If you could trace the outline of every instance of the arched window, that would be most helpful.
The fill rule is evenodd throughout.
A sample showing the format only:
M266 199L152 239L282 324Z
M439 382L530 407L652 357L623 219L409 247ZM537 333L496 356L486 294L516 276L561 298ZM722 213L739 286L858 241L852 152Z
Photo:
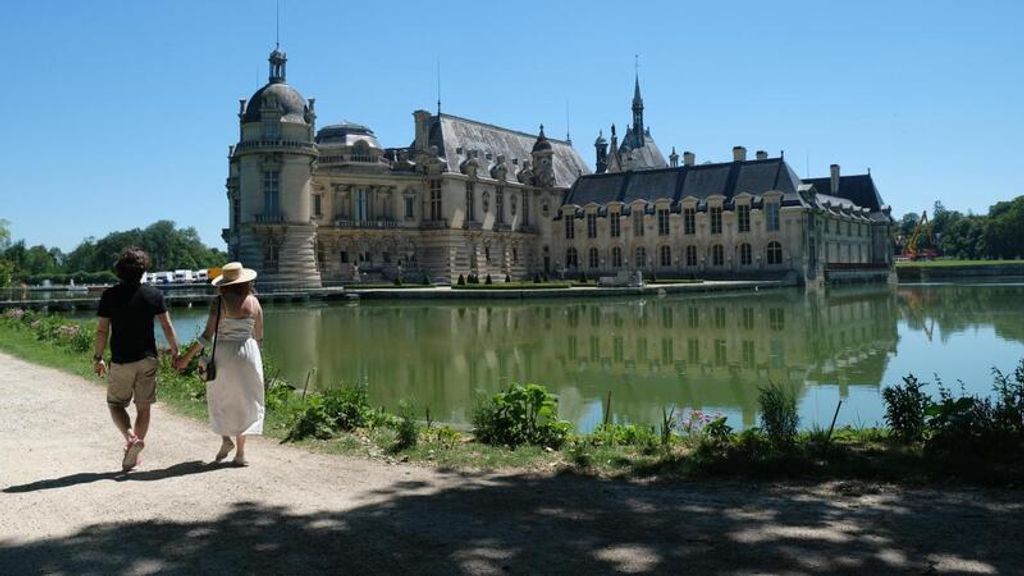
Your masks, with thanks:
M616 269L620 268L622 265L622 251L620 247L617 246L612 248L611 253L612 267Z
M697 266L698 262L697 255L697 247L693 245L686 246L686 265L689 267L693 267Z
M724 266L724 247L720 244L715 244L712 248L712 262L714 266Z
M740 245L740 259L741 265L752 265L752 251L750 243L744 243Z
M599 266L599 250L595 247L590 247L588 255L588 264L589 268L593 269L597 269Z
M670 267L672 263L671 258L671 247L668 245L662 245L659 249L659 255L660 263L661 267Z
M780 243L772 240L767 246L767 263L770 265L778 265L782 264L782 247Z
M635 268L642 268L646 266L646 252L645 247L641 246L635 249Z
M369 145L363 140L359 140L353 145L352 154L352 160L356 162L369 162L373 161L370 151Z
M566 255L565 264L567 269L574 269L578 267L578 256L577 251L574 247L567 248Z

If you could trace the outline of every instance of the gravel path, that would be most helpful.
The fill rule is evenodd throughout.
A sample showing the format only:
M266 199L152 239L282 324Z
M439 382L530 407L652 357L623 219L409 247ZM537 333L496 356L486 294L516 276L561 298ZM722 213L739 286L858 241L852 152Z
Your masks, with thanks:
M753 485L723 482L638 484L561 475L508 474L460 475L419 467L316 454L259 438L250 447L251 467L240 469L209 464L220 442L202 423L172 414L157 404L142 469L125 476L119 474L120 440L108 417L102 388L81 378L0 355L0 574L287 574L310 573L367 574L572 574L576 573L755 574L1024 574L1024 509L1019 491L909 490L855 483L816 485Z

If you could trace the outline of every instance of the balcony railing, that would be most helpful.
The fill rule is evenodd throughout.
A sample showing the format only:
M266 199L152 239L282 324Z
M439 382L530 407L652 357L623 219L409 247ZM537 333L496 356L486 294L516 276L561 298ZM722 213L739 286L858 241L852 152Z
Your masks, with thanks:
M364 220L342 219L334 219L334 226L341 228L377 229L387 229L398 228L401 222L394 220Z
M466 230L481 230L483 225L482 222L474 221L467 221L463 223L463 228Z
M281 213L275 214L255 214L255 221L258 223L281 223L285 222L286 218L285 214Z
M429 220L421 222L421 228L429 230L434 229L445 229L449 227L447 219L440 219L438 220Z
M236 151L244 151L258 149L274 148L283 149L306 151L315 153L317 150L316 146L311 142L291 140L275 139L260 139L256 140L251 140L239 143L236 148Z

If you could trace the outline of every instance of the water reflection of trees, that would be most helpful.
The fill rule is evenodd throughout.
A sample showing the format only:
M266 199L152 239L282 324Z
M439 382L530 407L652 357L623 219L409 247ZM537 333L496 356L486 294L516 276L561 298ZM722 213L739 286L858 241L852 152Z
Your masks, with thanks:
M952 285L946 285L902 286L897 290L899 317L913 330L925 332L929 338L938 337L944 342L954 334L983 327L991 326L997 335L1004 339L1024 343L1024 285Z
M834 292L827 296L807 296L796 290L708 297L655 297L629 300L400 304L362 304L358 306L280 309L267 316L268 334L277 334L270 350L292 380L300 382L310 366L317 366L316 385L367 380L375 400L388 404L410 397L421 407L430 406L437 418L466 422L478 390L492 392L511 380L543 383L560 395L562 414L580 424L599 420L601 399L611 390L614 414L620 419L655 422L663 405L710 407L741 413L746 424L754 422L757 388L769 380L801 387L807 382L837 383L843 396L851 385L878 386L896 342L896 301L891 291L879 287L869 290Z

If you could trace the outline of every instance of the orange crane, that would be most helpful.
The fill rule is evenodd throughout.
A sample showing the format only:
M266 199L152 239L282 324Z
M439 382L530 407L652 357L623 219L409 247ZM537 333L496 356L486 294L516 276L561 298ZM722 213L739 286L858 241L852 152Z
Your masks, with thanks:
M917 223L912 233L905 243L902 255L909 260L932 259L939 255L935 247L934 239L926 211L924 211ZM925 234L925 246L918 250L918 244L922 234Z

